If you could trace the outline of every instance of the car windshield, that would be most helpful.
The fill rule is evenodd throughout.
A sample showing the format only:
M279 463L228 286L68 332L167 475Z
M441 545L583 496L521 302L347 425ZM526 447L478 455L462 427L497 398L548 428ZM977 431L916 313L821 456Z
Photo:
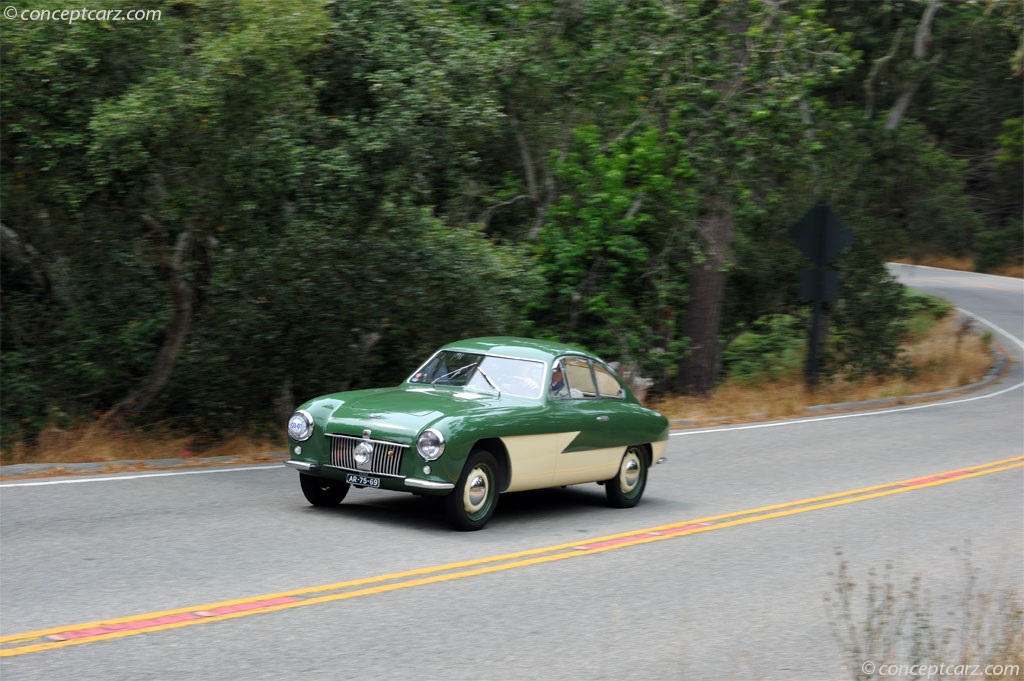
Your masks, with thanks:
M544 362L446 350L438 353L412 375L408 382L420 384L456 386L526 398L540 399L545 367Z

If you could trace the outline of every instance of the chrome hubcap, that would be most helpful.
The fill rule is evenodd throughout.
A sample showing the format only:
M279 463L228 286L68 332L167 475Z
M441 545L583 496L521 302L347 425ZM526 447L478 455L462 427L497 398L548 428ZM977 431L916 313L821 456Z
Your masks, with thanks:
M641 473L641 464L635 452L630 451L623 460L619 475L620 488L623 493L628 493L635 489L640 479Z
M489 484L487 473L479 468L475 468L470 474L467 479L464 497L465 509L468 514L476 514L482 510L486 504L488 496Z

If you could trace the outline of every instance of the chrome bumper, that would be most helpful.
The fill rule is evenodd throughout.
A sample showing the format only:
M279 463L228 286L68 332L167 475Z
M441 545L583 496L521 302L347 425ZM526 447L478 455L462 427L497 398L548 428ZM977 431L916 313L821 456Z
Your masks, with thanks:
M454 489L455 485L452 483L448 483L425 480L414 478L405 478L404 482L407 487L423 489L434 491L446 491ZM290 467L303 472L312 472L320 469L320 464L316 462L311 462L291 460L283 461L285 466Z
M452 483L447 483L424 480L413 478L405 478L405 485L408 487L420 488L429 490L444 491L454 489L455 485Z
M283 465L294 468L298 470L307 472L316 470L319 468L319 464L315 462L310 462L291 460L286 460Z

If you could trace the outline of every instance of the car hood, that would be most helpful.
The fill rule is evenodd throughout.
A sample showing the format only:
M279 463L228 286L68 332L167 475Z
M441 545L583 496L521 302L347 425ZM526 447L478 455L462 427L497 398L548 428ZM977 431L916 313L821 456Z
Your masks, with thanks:
M448 388L414 387L401 386L394 388L370 389L326 396L313 401L307 408L319 420L323 419L324 433L360 436L368 428L373 438L382 438L413 445L419 432L445 418L463 416L485 411L492 412L503 400L496 395Z

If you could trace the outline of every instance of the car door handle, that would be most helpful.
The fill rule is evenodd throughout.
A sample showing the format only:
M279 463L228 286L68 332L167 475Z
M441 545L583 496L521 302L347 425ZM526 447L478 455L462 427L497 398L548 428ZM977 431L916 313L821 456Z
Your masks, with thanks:
M596 417L596 420L600 422L605 422L609 420L609 416L605 415L600 416Z

